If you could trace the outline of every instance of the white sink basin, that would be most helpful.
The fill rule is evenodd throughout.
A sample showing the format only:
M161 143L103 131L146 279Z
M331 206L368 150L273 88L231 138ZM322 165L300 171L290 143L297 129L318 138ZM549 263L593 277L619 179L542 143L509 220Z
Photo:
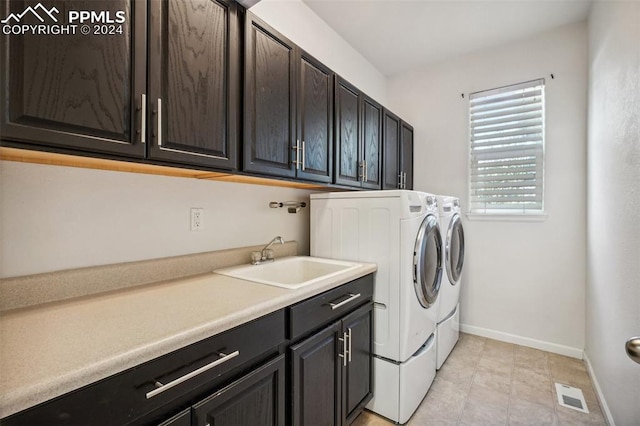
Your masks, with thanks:
M276 259L272 262L258 265L243 265L216 270L214 272L220 274L249 281L291 289L296 289L345 272L358 268L360 264L336 260L302 256L295 256Z

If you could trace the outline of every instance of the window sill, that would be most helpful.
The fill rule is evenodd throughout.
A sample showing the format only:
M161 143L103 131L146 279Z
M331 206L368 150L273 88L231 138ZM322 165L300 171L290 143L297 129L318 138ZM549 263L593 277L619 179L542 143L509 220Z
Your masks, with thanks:
M523 214L511 213L507 214L501 213L467 213L466 216L471 221L493 221L516 222L545 222L548 216L546 213L539 213Z

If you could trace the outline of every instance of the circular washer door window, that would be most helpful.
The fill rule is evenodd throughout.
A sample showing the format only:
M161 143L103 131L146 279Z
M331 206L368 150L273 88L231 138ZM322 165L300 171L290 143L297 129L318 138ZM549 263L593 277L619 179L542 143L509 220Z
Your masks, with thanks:
M428 215L421 224L415 244L414 253L414 285L417 297L421 305L425 308L429 308L436 300L439 292L442 275L443 247L437 218L432 215Z
M463 266L464 260L465 243L464 240L464 233L460 216L456 213L450 222L446 238L446 269L449 280L452 285L456 285L459 281Z

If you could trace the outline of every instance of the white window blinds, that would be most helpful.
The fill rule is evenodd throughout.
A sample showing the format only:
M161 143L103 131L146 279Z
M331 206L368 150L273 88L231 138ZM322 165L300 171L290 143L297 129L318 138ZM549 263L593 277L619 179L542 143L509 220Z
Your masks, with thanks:
M470 213L543 213L543 203L544 111L544 79L541 79L496 89L470 94Z

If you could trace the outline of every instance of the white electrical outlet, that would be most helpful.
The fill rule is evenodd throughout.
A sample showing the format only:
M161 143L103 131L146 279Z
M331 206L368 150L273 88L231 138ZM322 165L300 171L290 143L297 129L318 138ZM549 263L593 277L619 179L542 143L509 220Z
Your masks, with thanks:
M190 227L191 231L199 231L203 229L204 221L204 208L191 208L190 213L191 211L191 216Z

